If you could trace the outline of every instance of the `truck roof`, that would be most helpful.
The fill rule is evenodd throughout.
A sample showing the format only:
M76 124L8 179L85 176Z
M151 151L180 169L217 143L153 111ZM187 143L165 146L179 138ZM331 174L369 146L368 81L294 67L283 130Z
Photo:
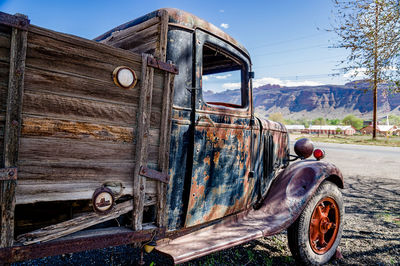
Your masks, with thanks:
M100 41L105 39L111 35L114 31L120 31L139 24L150 19L154 17L159 16L162 11L167 11L169 19L169 25L173 25L179 27L194 30L199 28L212 34L229 43L237 48L242 52L250 59L250 56L246 48L229 35L214 25L190 13L174 8L162 8L147 14L134 20L128 22L116 27L94 39L96 41Z

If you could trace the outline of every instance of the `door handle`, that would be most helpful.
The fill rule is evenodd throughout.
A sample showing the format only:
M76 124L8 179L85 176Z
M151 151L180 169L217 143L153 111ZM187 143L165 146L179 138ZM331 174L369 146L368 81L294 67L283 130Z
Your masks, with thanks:
M196 122L196 125L198 125L200 121L204 119L205 120L207 120L213 127L217 127L216 126L213 120L207 115L203 115L199 116Z

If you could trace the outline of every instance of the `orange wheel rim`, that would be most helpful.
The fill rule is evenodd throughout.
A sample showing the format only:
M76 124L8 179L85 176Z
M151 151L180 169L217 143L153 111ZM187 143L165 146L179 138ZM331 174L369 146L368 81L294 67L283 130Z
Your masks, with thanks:
M337 235L339 229L340 221L339 209L337 204L333 198L327 197L320 200L316 206L312 214L310 223L309 234L309 239L311 247L314 252L318 254L323 254L330 250L334 243L336 239Z

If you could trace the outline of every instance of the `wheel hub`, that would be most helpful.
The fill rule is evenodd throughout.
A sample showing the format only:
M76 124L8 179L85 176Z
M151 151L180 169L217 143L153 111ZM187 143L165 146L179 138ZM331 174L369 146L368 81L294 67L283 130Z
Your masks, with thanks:
M318 254L323 254L327 252L333 245L335 241L338 231L340 220L338 209L338 206L334 199L329 197L326 197L319 201L314 210L312 214L311 219L309 231L309 238L311 247L314 252Z

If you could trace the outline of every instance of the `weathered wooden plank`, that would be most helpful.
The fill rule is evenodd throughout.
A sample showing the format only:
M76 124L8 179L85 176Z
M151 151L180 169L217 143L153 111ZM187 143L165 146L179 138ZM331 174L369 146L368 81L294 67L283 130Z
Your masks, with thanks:
M159 46L158 53L159 51L158 57L161 61L165 62L166 60L167 39L168 28L169 16L167 11L166 10L162 10L160 13L160 29Z
M21 133L23 137L51 137L72 139L81 140L98 140L118 142L128 142L136 143L135 127L127 127L115 126L108 124L97 124L85 122L62 120L54 118L44 117L36 117L27 115L23 115L23 124ZM157 146L159 145L159 140L160 128L150 128L149 137L152 145Z
M42 93L36 92L26 91L24 96L23 113L33 115L43 115L60 118L60 119L77 120L89 121L95 123L127 125L135 125L137 107L133 105L114 104L79 98L59 95Z
M163 99L162 112L160 138L160 145L158 162L159 168L162 173L168 173L169 165L169 153L171 129L172 100L174 88L174 76L170 73L165 73L165 83ZM157 208L157 224L160 228L165 226L166 202L166 184L158 181L157 188L158 193Z
M159 36L160 24L155 24L151 26L146 28L145 28L139 32L133 33L126 37L126 38L118 40L119 41L113 41L112 45L115 47L118 47L126 50L130 50L131 48L136 47L143 44L143 43L147 43L150 38L154 37L159 38Z
M70 53L80 57L96 59L102 62L113 62L116 60L126 60L132 63L140 62L141 56L136 54L132 54L128 52L121 49L116 49L113 47L82 38L72 35L57 32L36 26L31 25L29 30L31 35L35 34L40 35L48 42L52 42L57 41L62 42L66 45L70 46Z
M60 201L77 200L90 200L95 190L105 184L121 184L122 188L119 195L132 195L133 187L131 179L134 165L125 163L113 164L98 164L96 166L115 170L115 175L108 173L97 178L91 173L90 179L88 178L87 171L78 171L78 174L82 173L87 176L79 178L72 175L68 178L64 180L59 175L51 176L46 175L54 180L47 180L46 177L42 178L26 180L27 179L20 180L17 187L16 198L16 204L28 204L38 202ZM145 194L153 195L150 201L149 197L145 196L144 206L154 205L156 202L157 186L157 182L154 180L147 180ZM123 165L126 167L130 167L130 169L118 169ZM131 173L129 181L126 173ZM29 167L32 172L36 169L32 169L31 163ZM41 166L37 166L36 170L40 171ZM58 163L59 167L63 167L62 164ZM52 163L53 167L57 165L56 163ZM59 169L54 172L59 174ZM90 165L85 168L89 169ZM67 163L68 165L72 165L71 163ZM37 176L37 172L33 174ZM23 171L26 171L23 166Z
M130 37L135 34L147 28L159 23L160 22L160 18L159 17L155 17L136 25L128 28L124 30L114 32L107 38L99 42L111 45L116 42Z
M142 83L140 95L140 103L138 112L138 122L137 139L135 155L136 161L133 177L134 191L133 190L134 199L133 221L132 220L134 230L141 230L142 228L143 211L144 205L144 199L146 187L146 179L139 175L140 168L147 165L147 150L149 135L149 127L151 110L154 68L147 66L147 59L149 55L145 54L142 54L142 78L141 76Z
M44 70L27 67L25 77L25 90L35 91L47 93L56 93L68 96L68 95L76 97L82 97L95 100L99 100L123 104L121 103L133 104L138 102L139 94L140 80L135 88L129 90L123 89L115 85L110 76L108 81L95 80L85 77L48 71Z
M10 35L0 34L0 61L3 62L9 62L10 50L10 44L11 40Z
M158 36L154 36L154 37L148 39L146 43L143 43L139 45L133 47L128 50L135 53L141 53L141 52L145 53L146 52L150 52L150 54L154 54L157 49L158 45Z
M73 51L69 51L68 47L61 47L66 43L49 40L38 39L41 41L37 43L30 40L27 53L27 67L40 69L58 73L73 74L77 76L84 77L94 80L111 82L112 80L111 76L113 70L118 66L125 65L135 70L139 68L139 62L130 62L127 60L118 60L116 57L114 60L106 62L86 57L73 54Z
M64 222L49 226L43 228L35 231L18 236L17 240L23 244L26 245L32 244L40 242L45 242L59 238L73 233L97 224L113 219L117 218L121 215L127 213L133 209L133 205L132 201L127 201L116 205L114 209L108 214L104 215L100 215L94 212L85 213L78 217Z
M7 107L5 127L3 156L2 167L14 167L18 165L19 136L21 127L21 117L22 101L24 85L24 74L27 43L27 32L13 27L11 36L10 53L10 64L9 79L7 103ZM0 247L12 246L14 239L14 217L16 180L0 181L0 193L1 215L0 222L1 228L0 232L1 238L0 243Z
M39 138L21 138L20 160L32 160L43 161L43 167L45 167L47 162L63 162L87 160L89 164L91 160L99 162L131 162L135 160L134 155L135 145L132 143L119 143L104 141L95 141L63 139L55 138L41 137ZM149 145L148 150L148 157L150 162L157 162L158 158L158 151L159 147L154 145Z
M135 160L133 152L135 147L134 143L123 143L104 141L95 141L53 138L45 137L36 137L34 138L21 138L20 159L25 160L36 160L45 162L50 161L60 161L95 160L99 162L110 162L133 161ZM157 146L148 148L153 151L148 154L152 156L157 155Z

